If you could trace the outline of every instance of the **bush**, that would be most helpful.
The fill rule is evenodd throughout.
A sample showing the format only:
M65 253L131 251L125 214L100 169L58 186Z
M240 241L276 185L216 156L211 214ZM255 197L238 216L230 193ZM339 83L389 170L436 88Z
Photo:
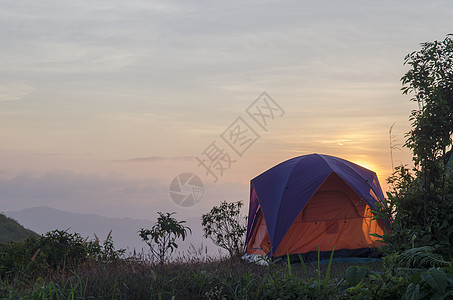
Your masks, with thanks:
M159 216L156 224L150 229L140 229L139 236L147 243L150 248L152 255L157 258L160 264L164 264L169 251L172 252L177 248L176 239L180 237L184 240L187 235L188 231L191 233L191 229L183 225L184 221L178 221L172 217L174 213L166 213L158 212Z
M213 243L227 250L231 257L238 256L244 251L244 236L247 229L246 225L247 217L242 216L240 215L243 204L241 201L229 203L225 201L219 206L214 206L209 213L202 215L202 224L204 232L204 237L209 238L213 241Z
M33 278L45 272L49 266L45 255L41 251L39 247L39 240L35 237L30 237L22 241L13 241L6 243L0 243L0 278L3 280L9 280L19 278Z
M95 234L96 239L86 242L85 244L86 250L87 248L88 257L99 262L107 263L118 262L124 256L126 249L115 249L112 236L112 231L111 229L106 238L101 245L98 238Z
M78 233L68 233L67 231L59 230L53 230L40 237L37 244L42 253L45 255L47 263L55 270L61 268L65 268L66 265L74 267L86 260L88 254L84 240Z
M395 263L396 255L390 255L384 258L384 272L376 272L369 270L369 268L361 266L352 266L347 269L343 283L339 290L341 299L400 299L404 293L409 283L410 276L397 268Z
M110 233L101 246L97 238L95 241L86 241L77 233L70 233L60 230L55 230L38 237L31 236L23 241L13 241L6 243L0 243L0 279L8 281L15 280L26 283L35 279L57 271L74 270L80 267L89 259L99 262L109 262L118 261L124 255L125 249L116 250L113 245L113 241Z

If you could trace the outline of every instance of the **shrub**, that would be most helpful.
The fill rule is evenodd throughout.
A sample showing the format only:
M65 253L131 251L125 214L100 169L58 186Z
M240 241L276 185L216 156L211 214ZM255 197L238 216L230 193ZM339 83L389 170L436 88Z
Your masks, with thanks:
M191 234L191 229L183 225L184 221L178 221L172 217L174 213L166 213L158 212L159 216L156 224L150 229L140 229L139 236L147 243L150 248L152 255L157 258L160 264L164 264L165 262L168 251L173 252L178 246L176 243L176 239L180 237L184 240L189 230Z
M0 278L3 280L8 280L16 278L32 278L44 272L49 267L45 256L40 249L38 243L38 239L35 237L30 237L22 241L13 241L6 243L0 243Z
M97 261L107 263L116 262L120 260L124 256L126 249L115 249L112 236L112 231L111 229L106 238L101 245L98 238L95 234L96 239L94 240L88 241L85 245L89 257Z
M69 233L63 230L53 230L41 236L38 240L38 246L41 251L46 257L47 262L52 269L64 268L66 265L71 266L76 266L85 261L88 253L85 244L84 240L79 233Z
M209 237L213 242L215 244L227 250L231 257L240 255L244 248L244 236L247 230L246 225L247 217L242 216L240 215L243 204L241 201L229 203L225 201L219 206L214 206L209 213L202 215L202 224L204 232L204 237Z

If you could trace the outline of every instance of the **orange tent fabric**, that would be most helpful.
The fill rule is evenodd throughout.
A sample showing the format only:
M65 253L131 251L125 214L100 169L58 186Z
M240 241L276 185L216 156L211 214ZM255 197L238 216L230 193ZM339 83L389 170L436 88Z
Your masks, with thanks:
M260 206L258 204L253 224L246 246L248 254L269 255L275 257L283 256L287 254L304 254L318 251L318 247L321 252L330 251L335 247L335 253L341 253L336 256L356 256L357 252L367 255L381 245L377 238L370 235L371 233L382 234L388 229L385 223L381 220L373 220L374 215L371 211L370 204L361 196L342 178L335 172L331 172L319 186L293 221L281 240L277 247L272 248L271 242L265 216ZM376 193L370 188L369 194L376 198ZM260 195L255 192L255 196L259 202Z

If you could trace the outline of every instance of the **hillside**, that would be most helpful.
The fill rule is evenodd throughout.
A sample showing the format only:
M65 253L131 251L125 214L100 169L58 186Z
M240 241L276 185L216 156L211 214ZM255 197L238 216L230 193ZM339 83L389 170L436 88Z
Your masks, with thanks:
M84 237L94 238L95 233L102 242L111 230L115 248L124 248L132 252L134 249L139 252L143 251L148 251L148 246L142 241L137 232L141 228L151 228L154 224L155 220L148 220L128 218L114 218L101 216L93 214L86 214L63 211L48 207L35 207L17 211L13 211L5 212L6 215L15 219L28 228L31 228L41 235L47 232L55 229L66 230L71 233L76 232L80 234ZM211 254L218 254L219 247L215 246L211 241L202 237L202 233L201 222L199 218L191 218L187 219L181 218L188 222L185 224L192 229L192 234L185 241L179 240L178 243L179 247L174 254L179 255L191 248L191 244L198 250L202 245L207 248L207 252Z
M25 228L13 219L9 218L2 214L0 214L0 242L7 242L13 240L23 240L29 236L29 235L33 235L38 236L35 232Z

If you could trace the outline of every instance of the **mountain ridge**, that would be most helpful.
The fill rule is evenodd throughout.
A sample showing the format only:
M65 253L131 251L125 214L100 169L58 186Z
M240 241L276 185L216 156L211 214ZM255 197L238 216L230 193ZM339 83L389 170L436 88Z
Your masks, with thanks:
M11 241L21 241L25 239L29 236L38 236L38 234L31 230L26 228L14 219L7 216L0 212L0 243L3 243Z
M5 215L17 220L27 228L31 228L39 234L44 234L49 231L57 229L62 230L67 230L72 233L77 232L84 238L95 239L97 236L101 242L104 241L111 229L115 248L120 249L125 249L129 252L135 251L147 253L149 247L139 238L138 231L142 228L151 228L155 223L155 221L126 217L122 218L106 217L91 213L78 213L61 210L45 206L40 206L23 209L18 211L11 211L5 212ZM220 248L214 245L211 240L206 239L202 237L201 218L187 218L185 225L191 228L192 232L184 241L176 240L179 247L177 253L182 254L190 249L196 249L207 248L202 252L213 254L218 254ZM178 215L174 216L179 220Z

